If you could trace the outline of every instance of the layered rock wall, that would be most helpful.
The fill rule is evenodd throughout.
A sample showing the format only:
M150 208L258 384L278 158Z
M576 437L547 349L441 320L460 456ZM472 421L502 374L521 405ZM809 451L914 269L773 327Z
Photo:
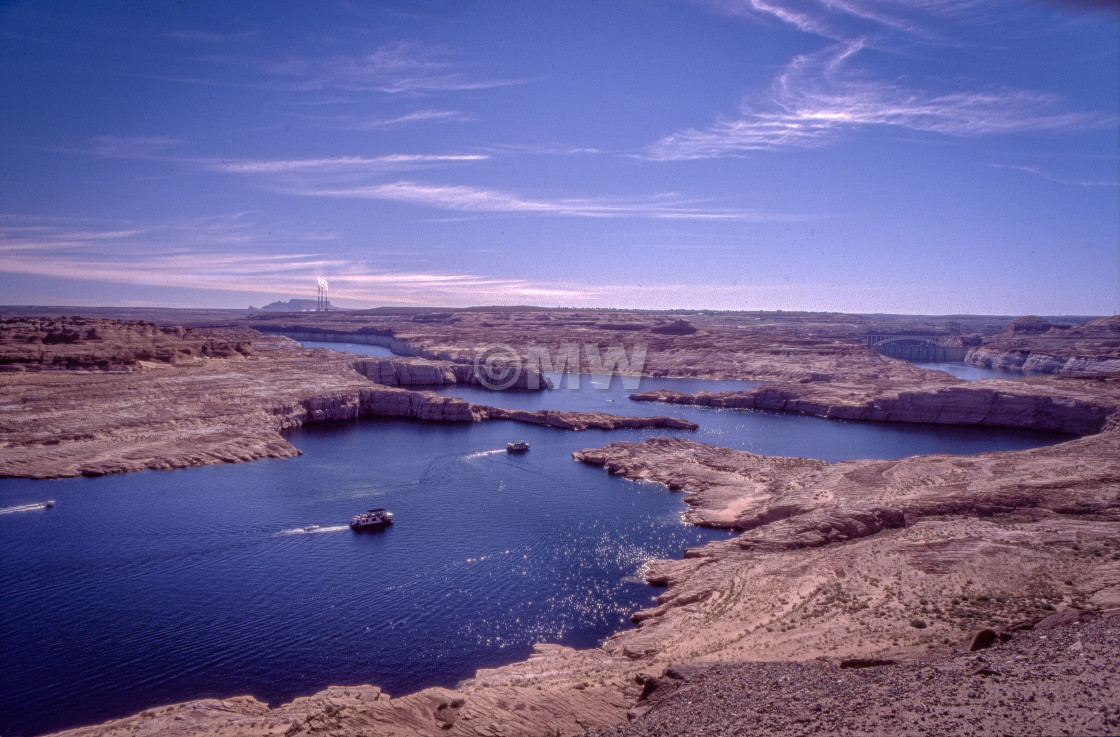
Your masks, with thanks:
M138 370L141 362L182 363L208 358L241 358L251 354L251 341L255 333L242 328L235 329L202 331L176 326L162 327L148 322L93 319L74 316L54 318L19 318L0 320L0 372L43 371L125 372Z
M513 421L571 430L649 427L695 428L694 424L666 417L632 418L596 413L506 410L475 404L459 398L405 388L409 384L453 383L472 374L469 365L401 358L359 359L344 353L303 348L287 338L267 337L258 340L251 355L235 361L205 357L186 364L147 364L139 370L123 374L12 373L0 385L0 441L0 476L47 478L114 473L288 457L300 453L281 434L306 422L349 420L365 416L387 416L439 422Z
M1031 391L1030 386L1016 381L995 380L918 386L910 390L903 388L878 389L874 387L833 384L767 384L745 391L685 394L662 390L630 395L634 400L729 408L773 410L813 415L833 419L1016 427L1083 435L1095 433L1101 430L1109 416L1120 408L1115 400L1103 398L1087 384L1050 385L1047 392Z
M388 386L431 386L453 384L486 385L473 363L397 358L365 358L351 364L356 371L376 383ZM552 381L537 371L519 368L517 375L513 377L508 389L541 390L553 388Z
M1101 318L1077 325L1054 324L1035 316L1018 318L1008 326L1001 335L968 352L965 360L971 364L989 367L1071 376L1091 376L1120 375L1120 316Z
M970 350L965 358L965 363L990 368L1071 376L1120 375L1120 357L1094 356L1059 356L1027 351L1006 351L985 347L978 347Z
M326 329L317 329L295 326L260 324L254 324L255 329L268 333L280 334L298 341L350 343L385 347L398 356L412 356L436 359L440 358L410 344L394 338L392 330L371 328L359 331L350 331Z

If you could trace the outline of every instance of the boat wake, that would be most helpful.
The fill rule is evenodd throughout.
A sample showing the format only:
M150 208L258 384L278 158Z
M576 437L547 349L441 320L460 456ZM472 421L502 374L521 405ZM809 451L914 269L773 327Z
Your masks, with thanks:
M14 506L5 508L0 508L0 514L8 514L20 512L36 511L53 507L54 503L53 501Z
M316 534L336 532L350 529L348 525L324 526L311 525L305 527L282 531L277 534L284 535L293 535Z
M464 460L470 460L498 454L505 454L507 449L496 449L494 450L481 451L467 454L461 457Z

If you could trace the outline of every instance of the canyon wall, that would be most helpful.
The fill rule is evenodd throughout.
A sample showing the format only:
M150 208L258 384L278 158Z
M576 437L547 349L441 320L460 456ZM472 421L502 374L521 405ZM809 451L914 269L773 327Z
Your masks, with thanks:
M814 384L765 384L746 391L684 394L663 390L630 395L633 400L745 409L764 409L813 415L833 419L1016 427L1083 435L1097 433L1119 406L1107 392L1117 390L1117 382L1067 382L1033 386L1017 379L917 385L910 388L894 385L889 388L830 383Z
M1069 376L1120 375L1120 357L1094 356L1060 356L1024 351L1009 351L986 347L977 347L970 350L965 358L966 363L983 367Z
M971 364L982 366L1069 376L1091 376L1120 375L1120 316L1105 317L1075 325L1052 323L1035 316L1025 316L1017 319L1007 326L1002 334L969 351L965 360Z

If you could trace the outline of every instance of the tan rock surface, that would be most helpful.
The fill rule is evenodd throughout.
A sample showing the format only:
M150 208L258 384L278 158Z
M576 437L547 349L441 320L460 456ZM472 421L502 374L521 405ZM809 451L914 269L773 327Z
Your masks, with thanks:
M303 339L362 342L391 347L395 353L472 362L484 346L510 346L529 365L535 365L531 351L545 347L554 369L598 373L613 365L612 346L622 349L621 373L657 376L801 381L828 380L845 376L848 380L943 376L876 353L861 344L859 335L875 326L873 321L853 315L710 313L677 313L601 310L547 310L529 307L438 311L383 310L348 313L257 315L243 323L263 331L275 331ZM577 349L572 363L563 363L571 347Z
M146 322L94 319L79 317L17 318L0 320L0 371L129 371L138 369L141 361L182 363L208 357L239 358L250 353L254 332L244 329L211 330L204 333L180 326L162 327Z
M1020 318L1009 325L1002 335L969 351L965 361L976 365L1017 370L1036 371L1069 376L1120 375L1120 315L1096 319L1081 325L1052 324L1037 317Z
M571 430L647 427L694 428L694 424L666 417L630 418L599 413L514 411L473 404L462 399L403 388L402 383L435 381L454 382L463 369L452 364L400 358L367 360L325 349L305 349L287 338L257 335L250 356L239 354L237 360L197 357L188 363L140 362L135 370L125 373L20 372L0 376L0 476L47 478L172 468L293 456L300 452L284 439L282 432L305 423L384 415L435 421L466 422L508 420ZM391 377L396 386L376 385L362 373L386 380Z
M607 644L607 651L656 662L702 659L792 660L820 657L889 657L955 643L968 629L1009 623L1058 607L1098 605L1114 598L1120 551L1120 432L1113 431L1035 450L965 456L921 456L892 461L853 461L841 463L770 458L682 440L657 438L578 452L576 458L630 478L663 482L689 493L689 518L697 523L740 530L741 535L688 552L685 559L650 564L646 580L669 587L655 608L634 614L640 629L618 635Z
M1098 432L1109 417L1120 408L1120 378L1082 379L1061 379L1046 377L1011 380L962 381L937 372L930 372L931 376L920 381L830 382L765 384L746 391L703 392L686 394L663 390L632 394L633 400L743 409L764 409L813 415L832 419L1019 427L1081 435Z
M201 700L154 707L133 716L58 733L70 737L121 737L139 735L214 735L219 737L316 734L349 735L383 735L387 737L434 737L438 735L478 736L579 734L623 721L627 710L640 697L640 686L619 676L623 663L600 651L578 651L545 644L526 660L505 668L479 671L477 678L456 689L432 688L394 699L372 686L336 686L273 708L249 696Z
M678 667L650 682L654 688L632 713L637 717L630 724L601 731L596 737L739 735L849 735L856 737L911 735L943 737L949 735L1110 735L1120 731L1120 613L1112 612L1104 616L1078 616L1058 625L1050 622L1062 614L1008 634L980 653L961 652L916 661L843 670L824 662L694 664Z

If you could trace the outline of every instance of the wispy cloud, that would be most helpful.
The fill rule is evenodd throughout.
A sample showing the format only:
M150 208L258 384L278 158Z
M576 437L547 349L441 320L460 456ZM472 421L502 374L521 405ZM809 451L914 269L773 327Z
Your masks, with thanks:
M486 147L484 150L496 153L509 154L518 154L556 156L572 156L601 154L606 152L599 148L591 147L584 147L562 144L496 144Z
M746 221L751 222L799 220L803 217L786 213L772 213L739 208L725 208L672 193L633 197L532 197L498 189L468 185L431 183L406 180L386 181L386 174L409 169L479 162L490 158L489 154L436 154L428 155L396 154L377 157L336 157L305 159L252 160L206 160L209 168L254 178L263 189L297 196L388 201L462 213L492 213L599 218L631 218Z
M425 109L414 111L393 117L360 119L354 122L352 127L356 129L367 130L387 129L408 126L418 123L429 123L468 122L474 120L473 116L462 111L454 110Z
M201 169L234 174L270 176L279 179L289 178L295 181L305 182L308 177L351 184L389 173L486 161L492 157L485 153L388 154L380 156L360 156L356 155L301 158L232 158L180 155L173 150L183 142L168 138L120 137L98 136L93 145L75 152L102 158L116 158L134 160L155 160Z
M395 304L412 305L540 304L578 306L744 309L790 309L932 313L945 310L944 291L916 290L909 285L890 283L844 283L836 281L742 282L730 276L724 281L705 281L702 288L686 278L648 279L639 285L602 282L593 274L584 275L580 281L536 280L479 273L416 268L416 258L405 269L377 262L372 251L352 258L324 256L301 241L317 234L296 234L272 253L252 253L243 241L257 238L264 228L245 212L220 217L158 223L31 217L0 213L0 273L231 294L226 303L260 302L314 294L316 277L329 277L333 301L348 306ZM1001 310L1022 313L1038 311L1020 287L982 291L982 297L968 284L949 288L959 290L959 302L978 314L996 314ZM1078 311L1072 301L1066 313Z
M232 173L255 174L284 173L294 172L303 173L338 174L349 172L361 174L408 169L426 165L471 162L486 160L491 157L484 154L392 154L378 157L347 156L299 159L235 159L207 160L211 168L221 169Z
M288 80L292 88L298 90L337 89L355 91L375 91L394 94L409 93L416 94L483 89L523 84L524 79L488 78L474 73L459 55L444 47L402 41L384 45L367 54L354 56L337 56L322 58L297 58L273 65L268 69L272 74Z
M88 149L87 153L103 158L157 159L167 157L169 152L183 145L185 141L177 138L165 136L112 136L102 135L96 137L93 145Z
M771 19L790 25L802 31L834 39L841 38L821 16L820 7L817 14L806 12L787 0L700 0L703 4L722 14L757 19Z
M246 240L259 240L260 227L244 212L227 216L160 223L133 223L35 218L11 215L0 216L0 272L122 284L295 296L312 293L316 277L329 276L333 298L360 304L475 304L484 293L489 300L518 302L528 299L577 300L586 297L586 290L562 284L549 284L477 274L393 269L369 260L325 256L293 248L314 243L316 234L296 234L283 245L294 250L263 254L246 251Z
M1120 187L1120 179L1107 180L1099 179L1081 179L1061 177L1039 167L1024 165L1004 164L992 163L990 167L1008 169L1028 173L1055 183L1083 187L1110 187L1115 188Z
M766 100L744 103L739 117L721 119L705 129L688 129L667 136L647 147L644 155L655 160L697 159L739 155L750 151L819 146L847 133L877 125L961 137L1030 131L1068 130L1115 124L1116 116L1065 110L1059 97L1044 92L1006 88L938 93L902 86L871 78L851 68L851 61L863 48L862 42L834 45L818 53L797 56L774 82Z
M221 215L174 219L154 223L129 220L104 220L80 218L48 218L6 214L0 215L0 251L7 259L24 251L51 251L54 258L63 259L93 251L118 254L125 261L136 252L159 247L172 251L186 249L200 251L212 248L238 248L258 243L267 229L256 222L252 212L235 212ZM288 229L290 243L318 242L337 239L338 233L327 230L310 230Z
M875 43L891 45L900 40L955 46L965 43L963 37L980 28L997 30L1015 26L1015 33L1038 33L1047 30L1041 21L1026 22L1031 16L1024 4L1015 0L696 0L716 13L758 22L777 22L807 33L831 40L848 42L858 38L873 38Z
M389 201L455 211L486 213L512 213L600 218L635 218L744 221L784 221L800 219L796 216L737 209L722 209L691 201L674 194L665 194L634 198L530 198L499 190L472 186L427 184L408 180L355 186L293 186L283 189L288 193L309 196Z
M169 139L102 138L89 153L103 157L159 159L252 178L264 189L299 196L388 201L462 213L495 213L596 218L642 218L646 219L763 222L804 220L799 214L724 207L671 192L632 197L534 197L487 187L420 182L406 180L386 181L386 177L396 172L483 162L492 158L490 153L403 154L271 159L249 159L175 156L165 151L179 142ZM589 150L560 147L546 151L558 156L593 152ZM496 150L526 152L521 147L500 147ZM530 148L530 153L542 153L542 149Z
M333 129L363 131L390 130L432 124L461 123L476 120L473 115L460 110L422 109L387 117L380 117L350 113L328 114L313 114L293 113L291 117ZM352 102L348 99L338 100L332 99L318 104L346 104Z

